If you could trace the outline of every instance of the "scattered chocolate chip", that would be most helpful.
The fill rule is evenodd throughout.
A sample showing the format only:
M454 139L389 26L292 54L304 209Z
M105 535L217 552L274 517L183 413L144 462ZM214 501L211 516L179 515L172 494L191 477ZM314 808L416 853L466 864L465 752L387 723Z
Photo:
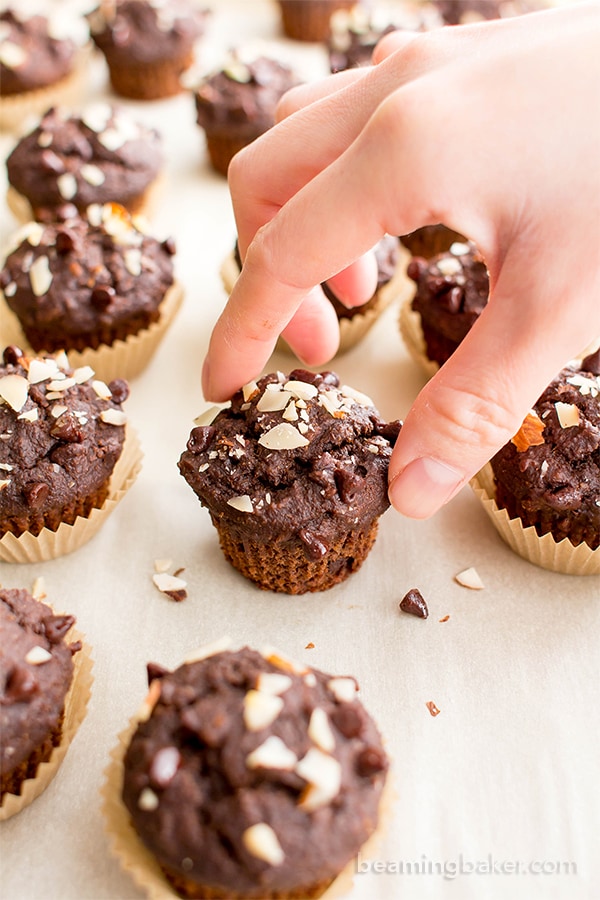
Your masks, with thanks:
M403 423L399 420L394 420L388 423L385 423L382 427L378 429L378 433L387 440L388 440L392 447L394 446L402 427Z
M44 409L49 406L49 402L46 398L45 393L38 385L31 385L29 389L29 395L32 401L39 407Z
M82 443L84 435L80 427L72 417L63 414L57 421L50 431L51 435L61 441L68 443Z
M214 427L209 425L210 426L198 426L191 430L189 439L187 443L187 448L191 453L198 454L204 451L211 444L214 437L215 431Z
M429 701L425 704L428 709L432 717L439 715L440 711L437 707L435 703L433 701Z
M581 363L581 371L589 372L597 376L600 375L600 346L596 351L590 354L583 359Z
M23 352L20 348L15 345L9 345L4 349L3 354L3 360L6 365L17 365L23 356Z
M298 534L299 537L305 546L308 557L316 560L320 559L326 555L328 547L311 532L306 529L301 529Z
M113 287L109 285L96 285L93 289L90 296L90 300L93 306L100 311L106 309L113 301L116 295L116 293Z
M401 610L409 614L425 619L428 617L428 610L426 602L418 589L415 588L408 591L399 604Z
M123 403L129 396L129 385L127 381L123 379L114 379L109 383L108 387L111 392L113 400L117 403Z
M64 256L74 250L75 244L73 237L70 232L64 230L60 231L57 231L55 243L57 253Z
M16 664L9 673L6 683L5 694L3 701L6 705L12 705L13 703L26 702L39 690L39 685L37 680L30 667Z
M356 769L359 775L363 777L370 777L380 772L385 770L387 764L385 755L382 751L375 747L365 747L359 754L356 761Z
M343 704L336 707L331 714L331 719L333 723L343 736L347 738L351 738L359 736L363 727L363 720L358 710L354 705L347 704Z
M354 473L343 468L334 471L334 479L339 496L343 503L350 504L356 496L358 491L364 481Z
M174 240L171 236L162 242L162 246L165 251L171 256L175 255L176 251L176 245Z
M318 384L321 380L320 375L301 368L297 368L292 371L289 376L289 380L302 381L311 384Z
M34 509L42 505L47 498L49 493L49 489L48 485L42 482L36 482L36 483L26 486L23 491L28 506Z
M163 667L158 664L151 662L147 664L147 671L148 685L150 685L154 680L163 678L167 674L169 674L169 670Z
M45 635L51 644L56 644L62 639L75 622L75 617L71 615L53 615L45 617L42 621Z

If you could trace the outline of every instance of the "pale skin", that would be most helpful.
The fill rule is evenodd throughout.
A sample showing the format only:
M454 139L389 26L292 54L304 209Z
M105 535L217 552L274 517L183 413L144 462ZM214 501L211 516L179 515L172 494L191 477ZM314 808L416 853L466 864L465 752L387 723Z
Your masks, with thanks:
M232 161L229 179L244 266L240 277L213 332L203 374L205 398L220 402L262 371L280 333L308 366L324 366L336 352L339 332L335 314L318 285L328 279L348 306L359 305L371 295L376 271L370 250L384 233L401 234L440 221L473 239L482 251L490 272L490 299L486 309L453 356L419 394L406 418L390 462L390 502L409 517L427 518L445 504L518 429L527 412L558 370L600 334L600 4L593 2L491 23L440 29L423 35L390 34L376 48L373 67L345 73L291 91L280 104L280 123Z

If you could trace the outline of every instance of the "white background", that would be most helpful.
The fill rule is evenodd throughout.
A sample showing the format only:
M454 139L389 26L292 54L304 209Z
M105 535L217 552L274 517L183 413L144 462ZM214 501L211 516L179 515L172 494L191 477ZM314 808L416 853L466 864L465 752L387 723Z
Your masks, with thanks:
M324 594L294 598L261 592L231 569L222 556L210 520L175 467L196 415L204 408L199 374L211 327L226 299L217 270L234 243L235 231L225 180L209 169L190 94L158 103L124 103L141 120L157 125L165 139L168 182L154 225L159 236L175 236L177 272L186 289L185 305L147 371L132 383L127 412L142 441L146 459L138 481L92 542L69 557L35 566L0 565L0 582L7 587L27 586L43 574L50 602L73 614L93 649L95 682L88 714L54 782L30 807L0 826L1 896L6 900L124 900L142 895L108 852L98 794L109 751L146 692L146 661L173 667L198 646L228 633L237 644L273 644L292 656L332 673L357 675L365 703L379 724L394 762L395 811L376 859L383 864L418 863L435 874L359 874L349 898L592 898L600 892L598 765L600 734L598 710L600 597L598 579L562 576L536 568L512 553L501 541L468 487L430 522L409 521L390 511L381 519L379 539L362 569L345 583ZM332 364L344 381L371 395L385 418L403 417L424 381L402 345L395 308L388 310L361 345ZM248 36L279 37L276 4L257 2L213 3L214 17L200 55L204 68L219 60L222 50ZM490 861L575 865L577 874L466 874L444 879L439 869ZM185 567L189 598L176 605L152 586L153 560L164 556ZM278 48L309 77L326 72L321 49L278 40ZM409 588L419 586L431 609L427 622L399 613L398 602ZM486 586L474 593L453 582L455 573L475 565ZM104 63L97 59L90 73L90 98L107 96ZM267 369L292 369L292 358L278 354ZM16 224L2 205L2 239ZM433 719L424 704L433 700L442 712ZM13 140L4 134L1 149L6 155Z

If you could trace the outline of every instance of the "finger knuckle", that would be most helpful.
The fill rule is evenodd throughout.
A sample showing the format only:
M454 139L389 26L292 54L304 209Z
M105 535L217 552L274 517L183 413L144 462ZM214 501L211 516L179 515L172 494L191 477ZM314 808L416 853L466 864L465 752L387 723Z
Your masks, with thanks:
M446 385L436 388L432 382L430 389L426 389L426 405L428 416L434 423L438 438L454 445L462 452L471 447L495 449L503 445L518 429L520 421L509 403L509 397L494 396L491 392L483 390L479 391L472 387Z

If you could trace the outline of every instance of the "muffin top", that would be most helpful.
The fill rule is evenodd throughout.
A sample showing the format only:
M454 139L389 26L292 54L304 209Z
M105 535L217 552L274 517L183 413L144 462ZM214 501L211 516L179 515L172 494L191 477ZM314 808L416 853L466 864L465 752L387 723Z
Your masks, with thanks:
M205 78L196 89L195 96L198 124L208 131L223 130L256 134L264 132L274 125L276 107L281 96L299 82L291 68L276 60L264 57L246 61L233 55L228 64L221 70Z
M89 204L115 201L124 204L140 196L156 178L162 166L161 139L158 132L135 122L123 111L104 103L98 103L88 107L81 115L71 115L58 108L49 110L34 130L19 141L7 159L8 178L11 185L31 202L35 219L70 216L77 209L83 212Z
M409 277L416 282L417 290L412 302L412 308L428 321L445 337L457 344L463 339L487 304L489 292L489 277L483 258L473 243L453 242L449 251L437 255L428 260L419 256L412 259L407 270Z
M110 0L110 2L101 2L99 7L89 14L90 29L93 40L108 59L131 65L138 63L147 64L176 58L190 51L194 43L203 33L209 10L200 10L191 0Z
M180 472L215 519L226 516L229 527L263 540L300 538L309 558L321 558L335 542L340 531L359 530L388 509L387 480L389 460L401 423L384 424L369 397L341 383L333 372L316 374L297 368L288 376L275 372L247 385L232 397L230 408L220 411L211 425L199 425L192 430L187 447L179 461Z
M126 753L123 798L140 837L170 873L238 895L258 898L330 881L356 853L377 825L378 807L388 764L377 728L357 697L358 685L353 677L334 677L288 660L269 648L260 653L246 647L236 652L225 650L186 664L171 673L149 665L151 684L149 703L156 702L148 719L140 724Z
M600 350L578 362L574 362L563 369L545 390L525 419L519 431L491 460L495 476L520 500L527 511L548 510L579 523L578 528L586 541L594 550L600 543Z
M67 644L64 638L76 619L70 615L55 615L48 606L35 599L25 589L0 589L0 731L2 738L0 745L0 770L5 776L29 758L38 746L59 726L66 694L70 686L73 674L72 656L81 646L75 643Z
M30 516L33 511L41 516L47 511L68 506L74 496L86 496L106 483L121 453L125 437L125 417L120 404L129 396L127 383L119 379L107 385L96 379L89 365L72 371L64 354L40 358L27 358L15 346L4 349L4 362L0 369L0 533L4 533L8 520Z
M16 9L5 9L0 14L0 80L3 96L16 95L54 84L70 73L74 63L79 41L74 40L60 25L57 21L41 15L25 16L21 17Z
M60 223L30 223L17 231L0 275L0 285L8 304L18 317L26 333L31 329L48 339L43 348L52 350L72 345L76 337L101 334L104 327L135 320L142 311L157 309L173 280L172 257L176 247L171 239L161 242L146 233L143 221L139 217L133 218L118 204L90 205L85 216L76 216Z

